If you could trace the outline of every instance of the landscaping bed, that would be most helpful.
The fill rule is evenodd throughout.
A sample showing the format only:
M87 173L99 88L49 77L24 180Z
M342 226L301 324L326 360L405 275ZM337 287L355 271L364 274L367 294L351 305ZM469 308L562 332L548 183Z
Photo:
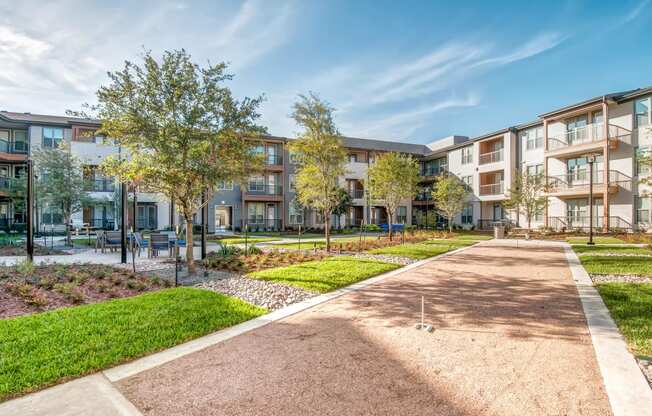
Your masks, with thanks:
M26 246L24 245L5 245L0 247L0 256L27 256ZM34 246L34 255L38 256L55 255L69 255L70 253L63 251L46 247L36 244Z
M160 289L169 286L168 282L155 278L148 278L131 272L125 269L110 266L85 264L35 266L25 261L14 267L0 267L0 318L29 314L75 305L100 302L108 299L129 297L148 291Z
M227 247L222 250L209 253L202 263L206 268L241 273L257 271L274 267L285 266L308 261L320 260L327 255L322 252L312 253L300 251L285 251L273 250L264 252L254 249L250 250L249 254L245 255L242 250L235 247Z
M419 243L398 245L370 250L369 253L374 254L390 255L397 256L406 257L414 259L424 259L448 252L454 249L474 244L474 241L434 240L430 240Z
M176 345L264 314L265 310L233 298L209 291L191 288L172 288L123 299L117 299L95 304L61 309L32 315L0 320L0 401L63 381L80 376Z

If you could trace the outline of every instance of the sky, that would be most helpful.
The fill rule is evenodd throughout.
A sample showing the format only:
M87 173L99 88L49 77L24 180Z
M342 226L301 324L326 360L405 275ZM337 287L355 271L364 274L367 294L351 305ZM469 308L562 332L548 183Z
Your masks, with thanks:
M313 91L336 108L336 123L342 135L425 144L453 134L473 137L533 120L541 113L602 94L652 85L652 0L515 2L355 1L342 0L150 1L29 1L0 0L0 110L62 115L68 110L80 110L83 103L94 103L98 86L107 83L107 72L121 69L125 60L137 62L146 48L158 57L165 50L185 48L199 64L227 62L234 79L228 84L236 97L265 95L260 122L273 135L294 137L298 130L289 115L298 95Z

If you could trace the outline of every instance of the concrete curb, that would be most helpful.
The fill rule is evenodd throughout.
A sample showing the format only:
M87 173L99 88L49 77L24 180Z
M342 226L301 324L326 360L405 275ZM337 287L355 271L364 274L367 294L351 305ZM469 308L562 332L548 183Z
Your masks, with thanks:
M441 258L455 254L475 246L473 245L453 250L446 253L416 262L403 267L362 281L337 290L296 303L262 316L168 349L119 366L104 370L103 374L112 382L116 382L184 356L193 353L268 324L285 318L328 301L359 290Z
M569 244L563 244L565 254L579 293L585 315L609 400L615 416L652 416L652 392L644 376L631 353L627 350L627 345L611 317L607 308L585 269Z

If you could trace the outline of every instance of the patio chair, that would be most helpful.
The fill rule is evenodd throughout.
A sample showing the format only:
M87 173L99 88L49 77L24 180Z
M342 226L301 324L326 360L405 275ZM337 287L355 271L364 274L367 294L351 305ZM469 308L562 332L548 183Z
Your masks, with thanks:
M133 249L138 251L138 256L140 257L142 249L150 247L149 246L149 242L143 238L140 232L130 233L130 244L133 244L132 249Z
M117 251L117 249L121 247L121 231L107 231L105 234L103 243L102 248L102 253L107 247L111 251Z
M171 247L172 247L168 234L158 233L153 233L150 235L150 239L148 247L148 257L158 256L159 250L168 250L170 258L173 255Z
M104 242L105 236L105 231L101 230L96 231L96 236L95 247L94 251L97 252L98 248L102 250L103 253Z

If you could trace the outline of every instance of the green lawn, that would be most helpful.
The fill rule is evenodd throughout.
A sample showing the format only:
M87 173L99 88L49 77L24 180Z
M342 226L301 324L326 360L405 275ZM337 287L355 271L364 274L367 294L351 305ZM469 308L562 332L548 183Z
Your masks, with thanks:
M265 313L264 309L253 306L239 300L209 291L191 288L173 288L129 298L119 299L96 304L73 307L0 321L0 400L48 386L62 380L80 376L176 345L209 333L253 318Z
M579 255L589 254L593 253L626 254L631 254L652 255L652 250L646 247L639 247L623 245L596 245L592 246L582 245L573 245L573 250Z
M87 237L83 238L75 238L72 240L74 244L87 246L94 247L95 247L96 243L96 237L90 237L90 239Z
M399 265L370 260L358 259L351 257L340 256L327 258L323 260L307 262L285 267L273 268L248 274L254 278L297 286L312 291L325 293L400 267Z
M473 243L464 243L459 241L455 242L445 243L446 240L430 240L425 242L419 243L399 245L369 250L368 253L375 254L386 254L412 258L415 259L423 259L435 256L463 246L471 245Z
M581 255L580 259L584 267L589 274L604 274L631 275L652 276L652 258L648 257L620 256L601 256Z
M619 328L625 337L632 351L638 355L652 356L652 284L620 283L599 283L597 288Z
M459 234L457 235L456 235L451 238L452 240L469 241L484 241L493 239L493 236L488 234Z
M610 236L597 236L593 238L594 244L626 244L626 242L618 238ZM586 244L588 241L588 237L584 236L582 237L569 237L565 240L571 244Z
M275 244L269 246L271 247L285 248L296 249L311 249L316 246L319 250L326 247L325 239L321 239L317 241L303 241L299 244L300 243L289 243ZM354 237L331 238L331 247L337 247L337 244L342 244L350 242L358 242L360 239L359 235ZM378 238L377 236L364 236L362 240L374 240Z
M271 237L248 237L246 240L248 244L264 243L266 242L279 241L281 238ZM232 238L226 238L215 240L224 244L245 244L245 237L234 237Z

